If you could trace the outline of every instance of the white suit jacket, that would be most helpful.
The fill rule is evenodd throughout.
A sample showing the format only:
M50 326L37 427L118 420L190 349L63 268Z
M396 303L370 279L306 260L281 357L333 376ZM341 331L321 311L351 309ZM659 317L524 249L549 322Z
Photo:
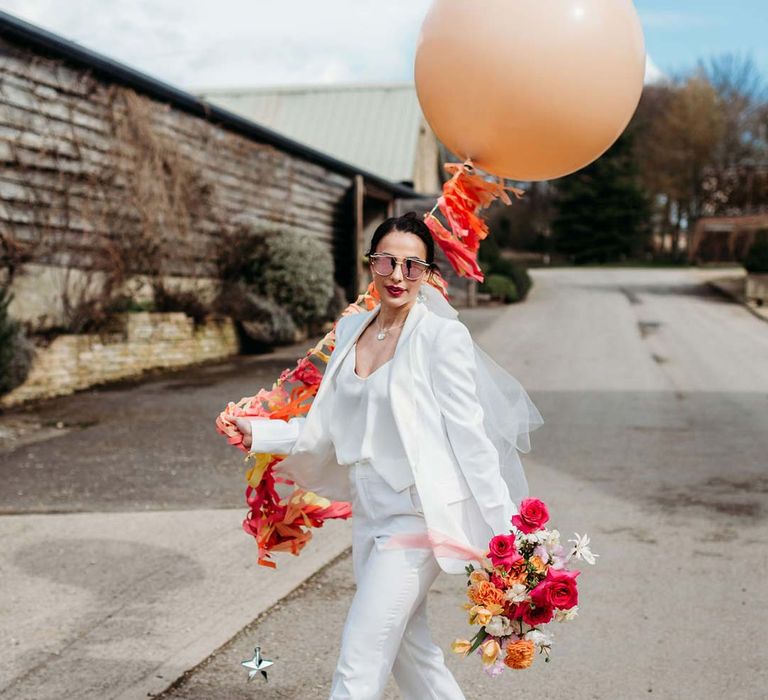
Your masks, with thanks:
M396 423L410 464L428 527L461 543L486 551L489 539L495 535L508 533L517 508L500 473L498 452L484 431L482 409L476 395L474 348L469 331L461 321L443 317L432 312L422 303L416 302L410 310L397 343L390 370L389 392ZM338 464L328 428L329 415L335 384L332 380L346 355L381 308L378 304L373 310L343 316L336 325L336 344L311 407L306 416L289 422L253 420L253 451L287 454L274 471L292 479L300 486L332 500L351 501L348 467ZM436 556L441 568L448 573L463 573L469 559ZM270 429L279 428L282 434Z

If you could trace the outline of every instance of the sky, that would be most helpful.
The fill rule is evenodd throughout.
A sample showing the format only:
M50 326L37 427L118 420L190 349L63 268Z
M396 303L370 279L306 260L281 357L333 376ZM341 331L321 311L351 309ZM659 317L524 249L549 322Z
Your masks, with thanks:
M327 83L392 82L413 81L413 60L420 24L432 0L218 0L214 2L191 0L0 0L0 9L174 85L191 91L216 88ZM768 80L768 0L637 0L635 4L643 24L649 61L647 80L682 73L695 66L697 60L732 51L751 56ZM510 0L511 6L524 0Z

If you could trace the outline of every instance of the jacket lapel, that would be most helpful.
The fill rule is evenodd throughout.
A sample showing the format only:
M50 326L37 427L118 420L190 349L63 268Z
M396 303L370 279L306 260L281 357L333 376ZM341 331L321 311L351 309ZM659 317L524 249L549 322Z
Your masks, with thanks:
M398 341L393 358L388 387L392 412L407 456L412 468L415 470L419 457L420 433L418 429L419 419L412 391L413 382L412 343L410 337L427 312L425 304L416 302L409 313Z
M379 304L371 310L360 314L363 318L342 347L335 348L331 356L331 361L325 371L330 381L341 365L348 352L352 350L355 344L366 328L374 321L382 306ZM398 339L393 357L393 363L402 364L395 361L403 354L403 348L408 345L407 340L426 310L423 304L416 302L411 309ZM390 377L390 388L392 381L392 377ZM393 375L395 365L393 364Z

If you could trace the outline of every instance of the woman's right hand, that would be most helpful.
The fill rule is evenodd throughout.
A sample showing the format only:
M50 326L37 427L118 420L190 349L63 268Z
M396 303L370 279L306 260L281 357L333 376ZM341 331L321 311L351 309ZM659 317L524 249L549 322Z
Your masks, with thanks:
M245 448L249 449L252 443L252 435L251 422L252 418L240 418L236 417L234 421L238 429L243 435L243 439L242 443Z

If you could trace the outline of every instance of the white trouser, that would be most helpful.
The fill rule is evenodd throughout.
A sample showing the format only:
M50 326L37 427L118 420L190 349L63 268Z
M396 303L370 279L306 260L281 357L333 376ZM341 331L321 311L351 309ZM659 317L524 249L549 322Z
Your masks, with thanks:
M404 700L466 700L445 662L443 652L432 640L427 621L427 592L441 570L430 549L380 548L394 532L424 532L426 527L415 485L396 493L378 474L369 462L362 461L349 466L352 495L353 570L357 586L343 629L340 653L332 681L330 700L377 700L382 696L391 671Z

